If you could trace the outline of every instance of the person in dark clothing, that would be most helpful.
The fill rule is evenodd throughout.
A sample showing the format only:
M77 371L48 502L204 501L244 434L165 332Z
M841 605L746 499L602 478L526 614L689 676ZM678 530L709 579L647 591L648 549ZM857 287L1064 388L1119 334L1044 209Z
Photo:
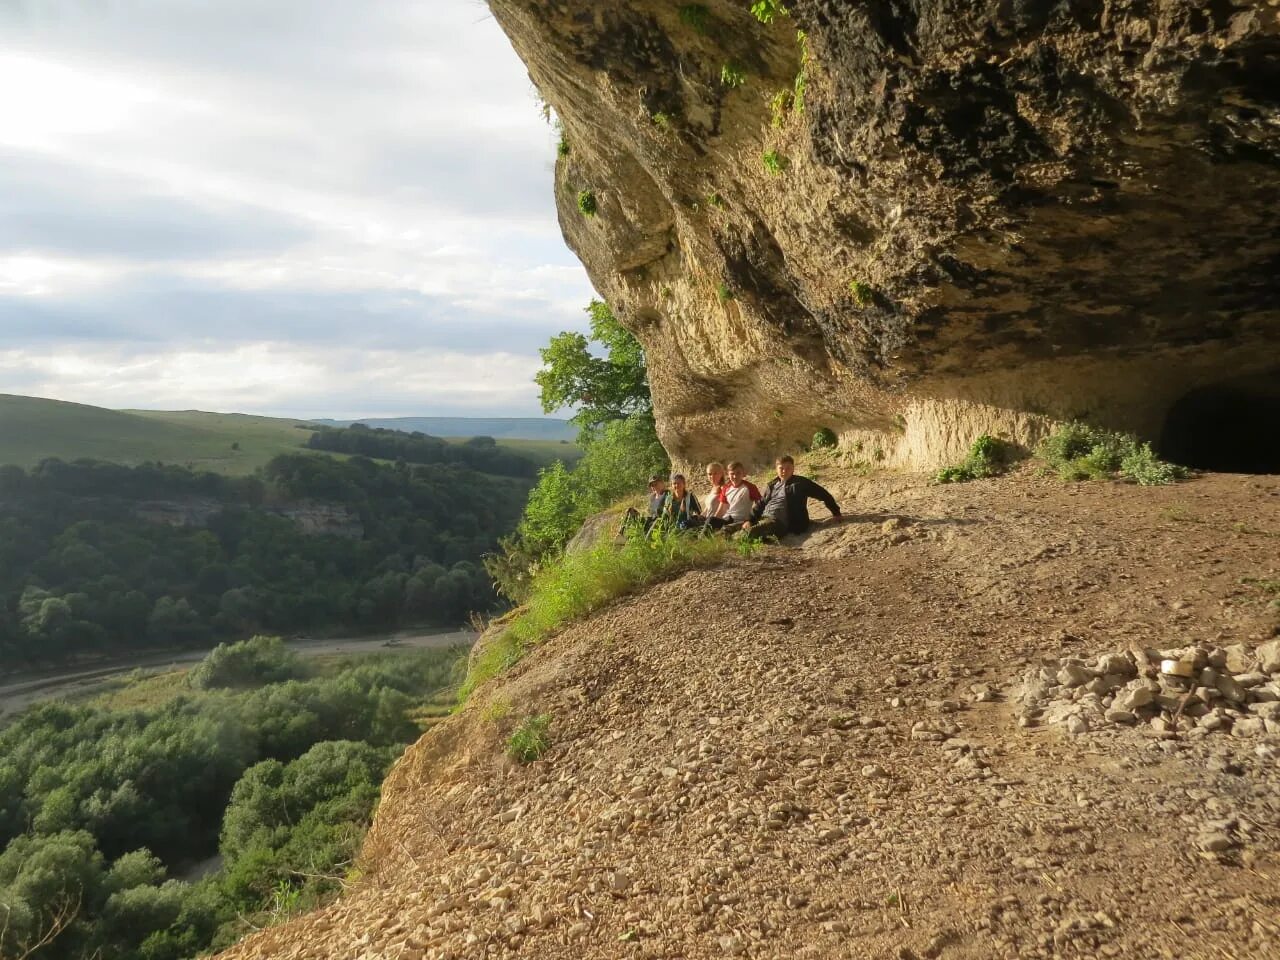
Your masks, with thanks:
M704 520L699 502L692 492L688 489L684 475L677 473L671 477L672 489L667 493L662 512L662 519L680 530L687 530L701 525Z
M810 499L819 500L827 507L836 523L842 522L841 510L832 495L824 488L809 478L795 474L794 459L785 455L776 461L777 476L769 482L752 511L750 519L742 526L742 536L755 538L807 532L810 525L807 503Z

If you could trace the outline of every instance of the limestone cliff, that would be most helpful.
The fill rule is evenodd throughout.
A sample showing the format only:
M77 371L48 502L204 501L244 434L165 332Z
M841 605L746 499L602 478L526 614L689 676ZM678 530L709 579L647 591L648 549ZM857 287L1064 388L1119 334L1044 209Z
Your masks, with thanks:
M562 228L598 288L647 348L661 437L678 460L737 455L758 459L827 425L886 462L925 466L953 457L982 429L1030 442L1048 419L1084 416L1141 434L1203 466L1229 466L1222 457L1280 411L1280 30L1276 0L1004 0L1000 2L787 0L787 13L762 24L745 0L683 4L655 0L492 0L489 4L565 129L556 190ZM1246 467L1280 469L1280 450L1270 448Z

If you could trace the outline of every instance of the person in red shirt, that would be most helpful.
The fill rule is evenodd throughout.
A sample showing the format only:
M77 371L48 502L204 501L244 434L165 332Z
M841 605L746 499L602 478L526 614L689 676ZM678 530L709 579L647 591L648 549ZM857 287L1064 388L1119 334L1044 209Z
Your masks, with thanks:
M713 502L713 507L707 521L708 528L733 533L740 529L743 523L750 519L753 507L762 498L759 489L746 478L745 466L737 460L728 466L728 483L721 487Z

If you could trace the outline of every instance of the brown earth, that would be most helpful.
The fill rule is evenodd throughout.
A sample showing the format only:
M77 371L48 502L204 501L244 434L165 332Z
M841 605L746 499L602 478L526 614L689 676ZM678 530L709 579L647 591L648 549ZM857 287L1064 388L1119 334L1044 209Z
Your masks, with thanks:
M411 748L394 769L363 854L364 880L338 904L249 938L225 956L239 958L713 958L1106 957L1259 958L1280 956L1280 734L1157 737L1147 725L1068 736L1062 727L1021 727L1005 698L1027 669L1042 661L1148 647L1256 645L1280 631L1263 579L1280 580L1280 477L1212 475L1166 489L1104 483L1066 486L1025 473L948 488L902 478L851 480L839 491L848 522L711 570L687 573L565 629ZM504 741L521 717L550 713L552 748L526 767L506 759ZM1202 851L1206 830L1230 836L1226 850Z

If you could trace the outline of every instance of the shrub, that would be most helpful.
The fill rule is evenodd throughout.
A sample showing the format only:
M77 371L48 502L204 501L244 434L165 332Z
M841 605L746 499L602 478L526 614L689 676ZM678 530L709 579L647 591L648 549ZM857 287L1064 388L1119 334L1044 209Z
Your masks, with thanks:
M514 759L521 763L527 764L541 758L550 747L548 733L551 717L546 714L527 717L513 732L507 742L507 752Z
M827 427L823 427L816 431L811 442L811 447L815 449L834 448L837 444L837 438L833 430Z
M680 20L700 34L706 34L708 26L710 13L708 8L702 4L686 4L679 8L678 13Z
M585 216L595 216L597 212L597 200L595 194L589 190L581 190L577 197L577 205L580 212Z
M734 62L729 62L722 65L720 78L722 85L731 88L736 88L742 86L746 80L746 75L745 71L741 66Z
M757 0L751 4L751 11L758 21L767 24L771 24L777 18L789 16L789 11L780 0Z
M716 293L718 301L723 304L735 299L733 292L726 283L722 282L718 284Z
M279 637L257 636L245 641L219 644L198 664L189 673L188 682L194 689L205 689L248 687L281 682L298 676L301 672L301 664L297 655L287 650Z
M1161 460L1156 456L1149 443L1141 443L1124 457L1120 466L1120 473L1140 485L1168 485L1186 477L1187 473L1186 468Z
M1064 480L1107 479L1117 474L1143 485L1160 485L1172 483L1186 476L1185 468L1159 460L1149 444L1140 442L1132 435L1102 429L1076 421L1062 425L1037 445L1036 454Z
M562 158L569 156L571 151L570 145L563 133L558 140L557 145L557 155Z
M572 621L586 615L638 587L686 569L714 564L735 547L722 537L700 538L657 528L649 534L633 533L621 547L605 540L585 551L564 555L535 573L524 608L476 659L460 691L463 702L473 689L520 660L526 651Z
M1007 464L1011 450L1008 443L985 434L976 439L971 446L965 458L960 464L942 469L935 476L935 482L941 483L967 482L976 479L998 475L1002 472Z
M762 154L762 160L765 168L771 175L779 175L788 167L789 161L775 150L771 150Z

